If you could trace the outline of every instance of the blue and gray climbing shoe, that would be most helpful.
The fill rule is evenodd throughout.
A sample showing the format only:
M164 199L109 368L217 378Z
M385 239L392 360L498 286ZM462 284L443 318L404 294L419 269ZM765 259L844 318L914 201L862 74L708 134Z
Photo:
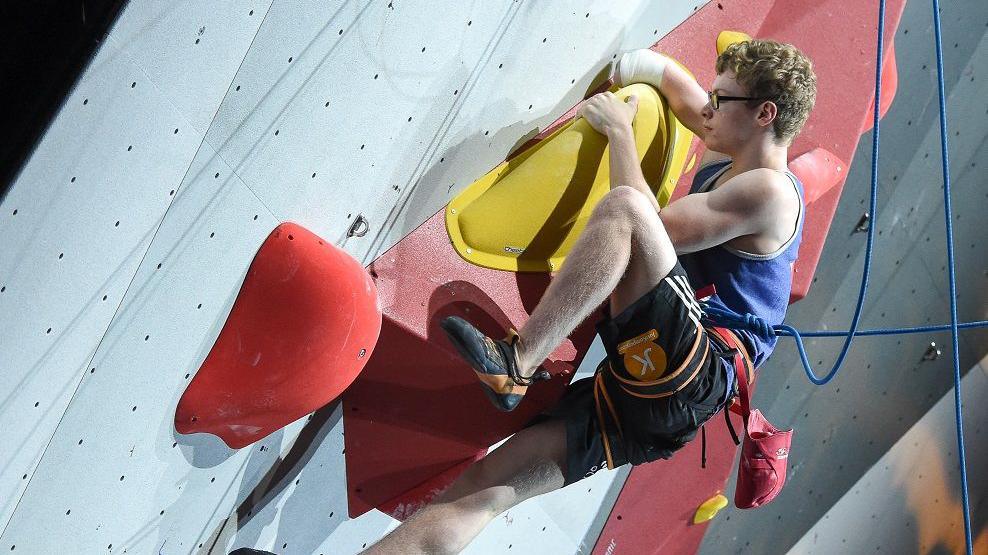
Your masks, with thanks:
M506 340L494 340L486 336L465 320L455 316L450 316L441 321L441 326L458 352L473 368L486 394L496 408L504 412L512 411L520 402L528 387L538 381L547 380L551 377L547 370L541 368L530 378L522 377L517 367L514 346L518 339L517 331L510 329Z

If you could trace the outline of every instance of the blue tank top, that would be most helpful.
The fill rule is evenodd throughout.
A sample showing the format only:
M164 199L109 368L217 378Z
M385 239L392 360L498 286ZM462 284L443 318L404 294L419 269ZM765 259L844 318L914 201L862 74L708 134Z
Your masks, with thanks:
M804 206L802 185L793 173L786 171L800 198L800 209L796 229L789 241L773 253L764 255L744 252L724 244L696 252L680 255L679 260L686 271L691 285L697 289L712 284L716 286L716 294L707 301L710 306L729 309L739 314L750 313L762 318L772 326L783 322L789 302L792 266L797 257L803 226ZM778 338L765 340L748 331L738 330L738 336L745 344L756 368L762 364L774 350ZM707 192L715 181L730 167L730 159L707 164L696 172L689 194Z

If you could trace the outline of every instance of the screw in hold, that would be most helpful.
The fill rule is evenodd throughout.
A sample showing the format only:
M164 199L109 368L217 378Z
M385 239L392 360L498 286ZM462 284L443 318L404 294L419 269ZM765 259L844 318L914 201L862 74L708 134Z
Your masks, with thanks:
M859 220L854 230L855 233L862 232L867 232L869 228L870 217L869 213L864 213Z
M929 346L923 356L923 361L932 361L937 360L941 356L942 352L937 346L935 342L931 342Z

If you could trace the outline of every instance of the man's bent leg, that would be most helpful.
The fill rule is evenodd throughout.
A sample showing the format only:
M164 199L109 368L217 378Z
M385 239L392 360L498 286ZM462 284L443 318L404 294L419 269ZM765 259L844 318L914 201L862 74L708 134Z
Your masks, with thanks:
M601 200L559 272L552 280L544 295L519 333L518 359L524 376L530 376L546 357L594 310L610 295L612 316L617 314L655 286L676 265L675 251L658 215L644 194L633 187L615 187Z
M656 287L662 279L666 277L676 265L677 259L673 245L658 214L649 208L642 216L642 232L633 234L630 259L624 275L610 296L610 311L612 316L616 316L633 303Z
M493 452L472 465L442 494L430 504L417 512L364 553L370 554L441 553L458 553L497 515L531 497L558 489L565 483L566 455L566 429L564 420L555 418L519 431Z

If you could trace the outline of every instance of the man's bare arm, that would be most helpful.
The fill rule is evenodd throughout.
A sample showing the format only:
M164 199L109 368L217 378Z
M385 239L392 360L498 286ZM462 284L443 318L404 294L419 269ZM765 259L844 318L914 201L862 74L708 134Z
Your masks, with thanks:
M647 83L656 88L666 100L677 118L698 137L704 138L702 110L708 101L705 91L686 69L664 54L647 49L641 49L626 53L622 56L613 72L613 81L620 86L626 86L635 82Z
M666 100L677 118L701 140L705 140L702 111L708 102L706 92L689 73L670 58L660 53L646 49L642 49L624 54L615 69L614 76L615 83L623 86L633 82L644 82L656 87ZM729 157L724 154L708 150L704 154L699 165Z
M607 133L610 152L609 159L611 188L622 185L630 186L644 193L658 213L661 209L654 194L649 187L645 179L639 162L636 144L632 128L628 126L611 128Z
M703 141L705 134L703 123L702 110L708 101L706 92L691 75L677 64L670 61L665 68L659 91L669 104L676 117L680 121L698 137Z
M632 122L636 114L638 101L634 95L628 97L627 102L621 100L610 92L604 92L587 99L578 109L577 114L585 119L597 131L608 137L609 149L610 184L612 188L624 185L632 187L640 191L649 198L655 210L659 211L659 206L654 194L649 188L641 169L632 126Z
M690 253L720 245L740 236L762 233L769 228L780 212L787 210L785 190L773 184L770 170L751 170L731 179L711 192L691 194L681 198L664 209L660 216L677 254Z

